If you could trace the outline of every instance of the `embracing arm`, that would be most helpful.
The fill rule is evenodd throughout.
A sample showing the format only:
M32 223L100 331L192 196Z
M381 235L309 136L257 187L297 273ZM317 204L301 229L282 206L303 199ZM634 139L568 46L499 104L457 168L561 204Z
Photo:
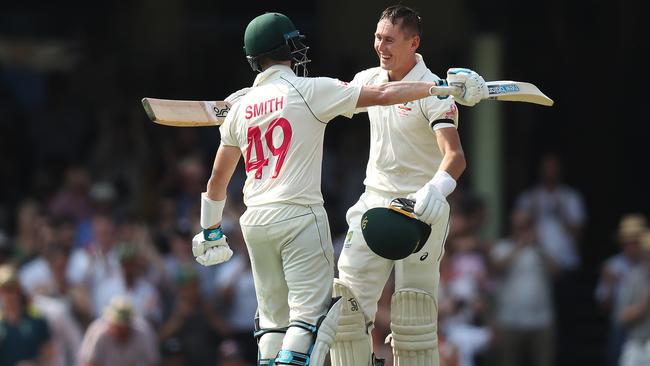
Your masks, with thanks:
M397 82L391 82L375 85L364 85L361 90L356 107L359 108L377 105L393 105L424 98L430 96L430 87L439 85L434 82L410 81L399 81Z

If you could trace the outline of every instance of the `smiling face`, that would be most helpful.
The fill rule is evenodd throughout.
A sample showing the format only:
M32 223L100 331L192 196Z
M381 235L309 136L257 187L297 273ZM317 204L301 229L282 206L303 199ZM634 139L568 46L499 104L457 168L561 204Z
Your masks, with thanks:
M400 80L415 66L416 62L415 53L419 45L420 37L412 32L405 31L400 25L400 20L395 25L388 19L381 19L377 25L374 41L374 47L379 57L381 68L389 72L390 81L396 81Z

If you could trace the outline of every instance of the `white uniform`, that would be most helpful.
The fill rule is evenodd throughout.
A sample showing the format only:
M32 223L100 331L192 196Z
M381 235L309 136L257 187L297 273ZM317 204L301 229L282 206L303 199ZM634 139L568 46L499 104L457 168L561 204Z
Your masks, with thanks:
M240 222L251 260L258 304L260 328L288 327L289 322L301 321L314 325L327 311L330 303L334 261L329 226L320 188L323 142L326 123L338 115L353 116L361 88L328 78L298 78L289 67L276 64L258 75L251 90L233 106L220 130L222 144L240 147L245 160L247 178L244 187L244 199L247 209ZM283 349L294 349L291 345L283 344Z
M456 128L458 123L458 112L453 98L440 99L436 96L400 105L367 107L370 123L371 143L365 183L366 189L357 203L348 210L346 217L349 228L338 264L339 278L355 295L368 321L373 321L377 310L377 303L394 264L395 268L396 291L406 288L423 290L435 299L439 280L439 264L444 251L444 243L447 233L449 215L436 223L426 244L419 252L399 261L388 260L378 256L371 251L363 239L360 224L362 214L370 208L388 205L392 199L414 193L432 178L440 164L442 157L436 141L435 130L442 128ZM359 72L350 84L357 85L377 84L389 81L387 71L378 67ZM440 79L428 70L420 55L416 55L418 64L402 79L408 81L436 81Z

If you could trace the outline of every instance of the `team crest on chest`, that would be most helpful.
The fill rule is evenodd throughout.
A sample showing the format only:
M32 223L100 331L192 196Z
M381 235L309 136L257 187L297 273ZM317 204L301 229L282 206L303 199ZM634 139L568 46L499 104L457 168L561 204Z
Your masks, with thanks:
M398 113L401 117L407 117L412 109L413 108L409 105L412 105L412 102L408 102L406 103L397 105L397 109Z

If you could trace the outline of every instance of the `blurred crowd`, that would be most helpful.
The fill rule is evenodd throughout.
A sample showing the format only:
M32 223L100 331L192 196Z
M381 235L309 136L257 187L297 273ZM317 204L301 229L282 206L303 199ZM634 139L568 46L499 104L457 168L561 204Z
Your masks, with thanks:
M210 167L198 154L174 159L175 169L169 169L159 184L147 209L138 209L112 179L94 179L92 168L74 163L64 169L60 182L49 194L22 197L13 214L14 226L0 228L0 365L108 365L136 363L145 365L255 365L257 347L252 336L256 306L252 274L237 220L244 210L240 190L243 173L237 173L222 222L236 255L220 266L204 267L194 261L190 248L191 238L199 229L199 194L204 188ZM485 239L481 232L488 220L485 200L462 186L449 197L453 215L441 267L438 301L440 353L445 366L526 365L562 365L561 349L572 342L562 317L572 316L573 293L578 285L575 275L581 267L580 242L587 221L585 204L579 191L562 182L560 156L550 154L541 158L539 180L516 196L510 211L506 234L496 240ZM612 366L620 359L630 365L645 354L645 342L650 336L650 292L647 283L650 253L650 232L641 213L623 216L617 235L622 251L604 263L602 279L594 290L596 300L611 314L608 351ZM377 353L391 364L390 348L384 341L390 330L390 296L393 290L390 280L382 296L374 334ZM346 228L333 216L338 216L335 205L325 203L330 210L335 249L340 252Z

